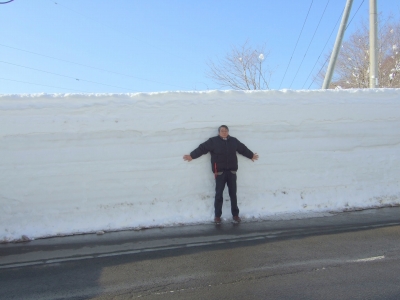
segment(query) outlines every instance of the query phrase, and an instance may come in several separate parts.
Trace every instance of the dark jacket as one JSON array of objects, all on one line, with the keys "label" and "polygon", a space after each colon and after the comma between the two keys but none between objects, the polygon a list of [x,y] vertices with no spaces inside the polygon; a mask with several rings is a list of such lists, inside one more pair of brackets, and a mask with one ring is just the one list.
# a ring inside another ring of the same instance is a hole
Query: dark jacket
[{"label": "dark jacket", "polygon": [[215,166],[216,163],[217,171],[218,172],[226,170],[237,171],[238,167],[238,162],[236,152],[237,152],[250,159],[254,156],[253,152],[249,150],[246,146],[237,139],[230,136],[225,140],[219,136],[217,136],[209,139],[205,142],[199,145],[200,146],[190,153],[190,156],[195,159],[201,156],[210,152],[211,156],[211,161],[212,171],[216,173]]}]

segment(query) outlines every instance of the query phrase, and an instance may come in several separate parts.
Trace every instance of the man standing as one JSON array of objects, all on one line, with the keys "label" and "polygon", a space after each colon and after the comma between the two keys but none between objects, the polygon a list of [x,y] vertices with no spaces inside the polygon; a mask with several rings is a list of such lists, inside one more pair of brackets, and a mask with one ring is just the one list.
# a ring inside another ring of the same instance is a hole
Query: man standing
[{"label": "man standing", "polygon": [[227,183],[231,204],[231,211],[234,222],[240,222],[239,211],[237,204],[237,198],[236,194],[237,190],[236,179],[236,173],[238,169],[238,162],[236,152],[237,152],[253,161],[257,160],[259,156],[251,151],[237,139],[229,135],[229,128],[225,125],[221,125],[218,130],[219,135],[211,138],[202,144],[188,155],[184,155],[183,158],[186,161],[190,161],[210,152],[211,156],[211,164],[212,170],[215,175],[216,184],[214,205],[215,209],[215,223],[219,224],[221,220],[223,200],[223,191]]}]

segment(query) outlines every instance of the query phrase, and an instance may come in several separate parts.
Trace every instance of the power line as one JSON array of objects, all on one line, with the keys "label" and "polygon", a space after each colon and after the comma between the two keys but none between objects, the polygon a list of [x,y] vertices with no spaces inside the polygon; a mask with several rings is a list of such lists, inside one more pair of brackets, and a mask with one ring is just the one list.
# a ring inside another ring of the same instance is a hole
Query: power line
[{"label": "power line", "polygon": [[[345,29],[345,31],[346,31],[359,11],[365,0],[363,0],[357,9],[353,16],[348,23]],[[330,36],[322,51],[315,64],[311,72],[309,73],[311,74],[315,66],[323,52],[333,32],[334,31],[332,31]],[[329,55],[320,69],[317,74],[318,74],[322,71],[326,64],[329,59]],[[343,14],[343,10],[341,15],[338,20],[333,30],[335,29],[340,19]],[[313,80],[310,84],[308,88],[309,89],[314,82],[316,78],[316,75]],[[309,74],[308,78],[310,76]],[[307,79],[306,82],[308,79],[307,77]]]},{"label": "power line", "polygon": [[311,9],[313,2],[313,0],[312,0],[309,8],[305,19],[303,23],[303,25],[298,38],[293,51],[290,59],[286,69],[283,77],[281,83],[280,83],[279,88],[279,90],[285,77],[291,62],[296,49],[300,38],[303,31],[305,25],[308,18],[309,13]]},{"label": "power line", "polygon": [[11,0],[4,2],[0,2],[0,4],[7,4],[15,0]]},{"label": "power line", "polygon": [[[323,48],[314,65],[306,80],[303,85],[302,88],[302,90],[304,86],[313,72],[314,69],[323,53],[333,34],[341,18],[341,15],[340,15],[337,21],[328,38]],[[311,84],[315,81],[315,78],[312,83]],[[311,85],[308,87],[310,88]]]},{"label": "power line", "polygon": [[330,1],[331,0],[328,0],[325,7],[320,19],[315,30],[311,40],[302,59],[300,64],[294,77],[289,87],[289,89],[290,89],[292,85],[295,80],[300,69],[307,54],[313,40],[321,22],[327,8]]},{"label": "power line", "polygon": [[353,16],[350,20],[347,26],[346,27],[346,31],[347,29],[350,25],[352,22],[354,18],[357,14],[359,10],[365,1],[366,0],[363,0],[357,9]]},{"label": "power line", "polygon": [[41,86],[49,87],[54,88],[69,90],[82,92],[89,93],[90,93],[90,92],[78,90],[67,88],[59,87],[55,86],[45,85],[34,83],[22,81],[16,80],[11,79],[3,78],[0,77],[1,80],[5,80],[10,81],[22,83],[34,85]]},{"label": "power line", "polygon": [[[160,84],[165,85],[186,89],[186,88],[181,86],[175,85],[153,80],[143,78],[113,71],[96,67],[67,60],[46,55],[26,50],[2,44],[0,46],[1,46],[21,51],[48,58],[65,62],[105,72],[128,77],[136,79]],[[64,75],[38,69],[28,67],[20,65],[10,63],[2,61],[1,62],[12,65],[29,69],[50,74],[64,77],[74,79],[77,81],[83,81],[87,82],[106,86],[119,88],[131,91],[138,92],[138,91],[127,88],[96,82]],[[111,29],[116,30],[101,23],[95,20],[90,18],[79,12],[69,8],[54,1],[50,0],[53,3],[57,5],[67,9],[88,19],[96,22]],[[160,50],[168,52],[148,43],[145,43]],[[177,56],[171,53],[169,54]]]},{"label": "power line", "polygon": [[92,66],[75,62],[59,58],[38,53],[6,45],[2,44],[0,44],[0,46],[5,47],[16,50],[32,54],[52,59],[77,65],[109,73],[118,75],[132,78],[150,82],[155,83],[171,86],[182,88],[185,88],[180,86],[165,83],[148,79],[142,78],[139,77],[113,71]]},{"label": "power line", "polygon": [[3,61],[0,60],[0,62],[6,64],[24,68],[28,69],[45,73],[63,77],[73,79],[77,81],[81,81],[101,85],[118,88],[127,90],[135,92],[139,92],[138,91],[127,88],[116,86],[106,84],[92,81],[87,80],[79,78],[69,76],[61,74],[51,72],[34,68],[16,64],[11,63]]}]

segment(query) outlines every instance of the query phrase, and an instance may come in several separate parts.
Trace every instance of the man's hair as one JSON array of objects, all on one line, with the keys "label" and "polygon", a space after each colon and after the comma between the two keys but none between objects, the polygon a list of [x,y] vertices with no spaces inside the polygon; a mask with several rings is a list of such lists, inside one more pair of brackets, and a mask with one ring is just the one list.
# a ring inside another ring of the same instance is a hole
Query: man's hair
[{"label": "man's hair", "polygon": [[218,128],[218,132],[220,132],[221,128],[224,128],[229,131],[229,129],[226,125],[222,125]]}]

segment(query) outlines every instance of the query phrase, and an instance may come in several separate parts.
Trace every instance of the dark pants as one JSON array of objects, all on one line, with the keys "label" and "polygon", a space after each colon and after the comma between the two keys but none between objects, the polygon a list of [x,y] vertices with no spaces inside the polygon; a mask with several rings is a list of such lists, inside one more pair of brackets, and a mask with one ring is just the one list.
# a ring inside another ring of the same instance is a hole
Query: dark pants
[{"label": "dark pants", "polygon": [[215,217],[221,217],[222,213],[223,199],[223,192],[226,184],[227,184],[231,203],[231,211],[233,216],[239,216],[239,209],[237,205],[237,195],[236,197],[237,187],[236,182],[237,176],[230,171],[224,171],[222,174],[217,176],[216,181],[216,190],[214,208],[215,206]]}]

